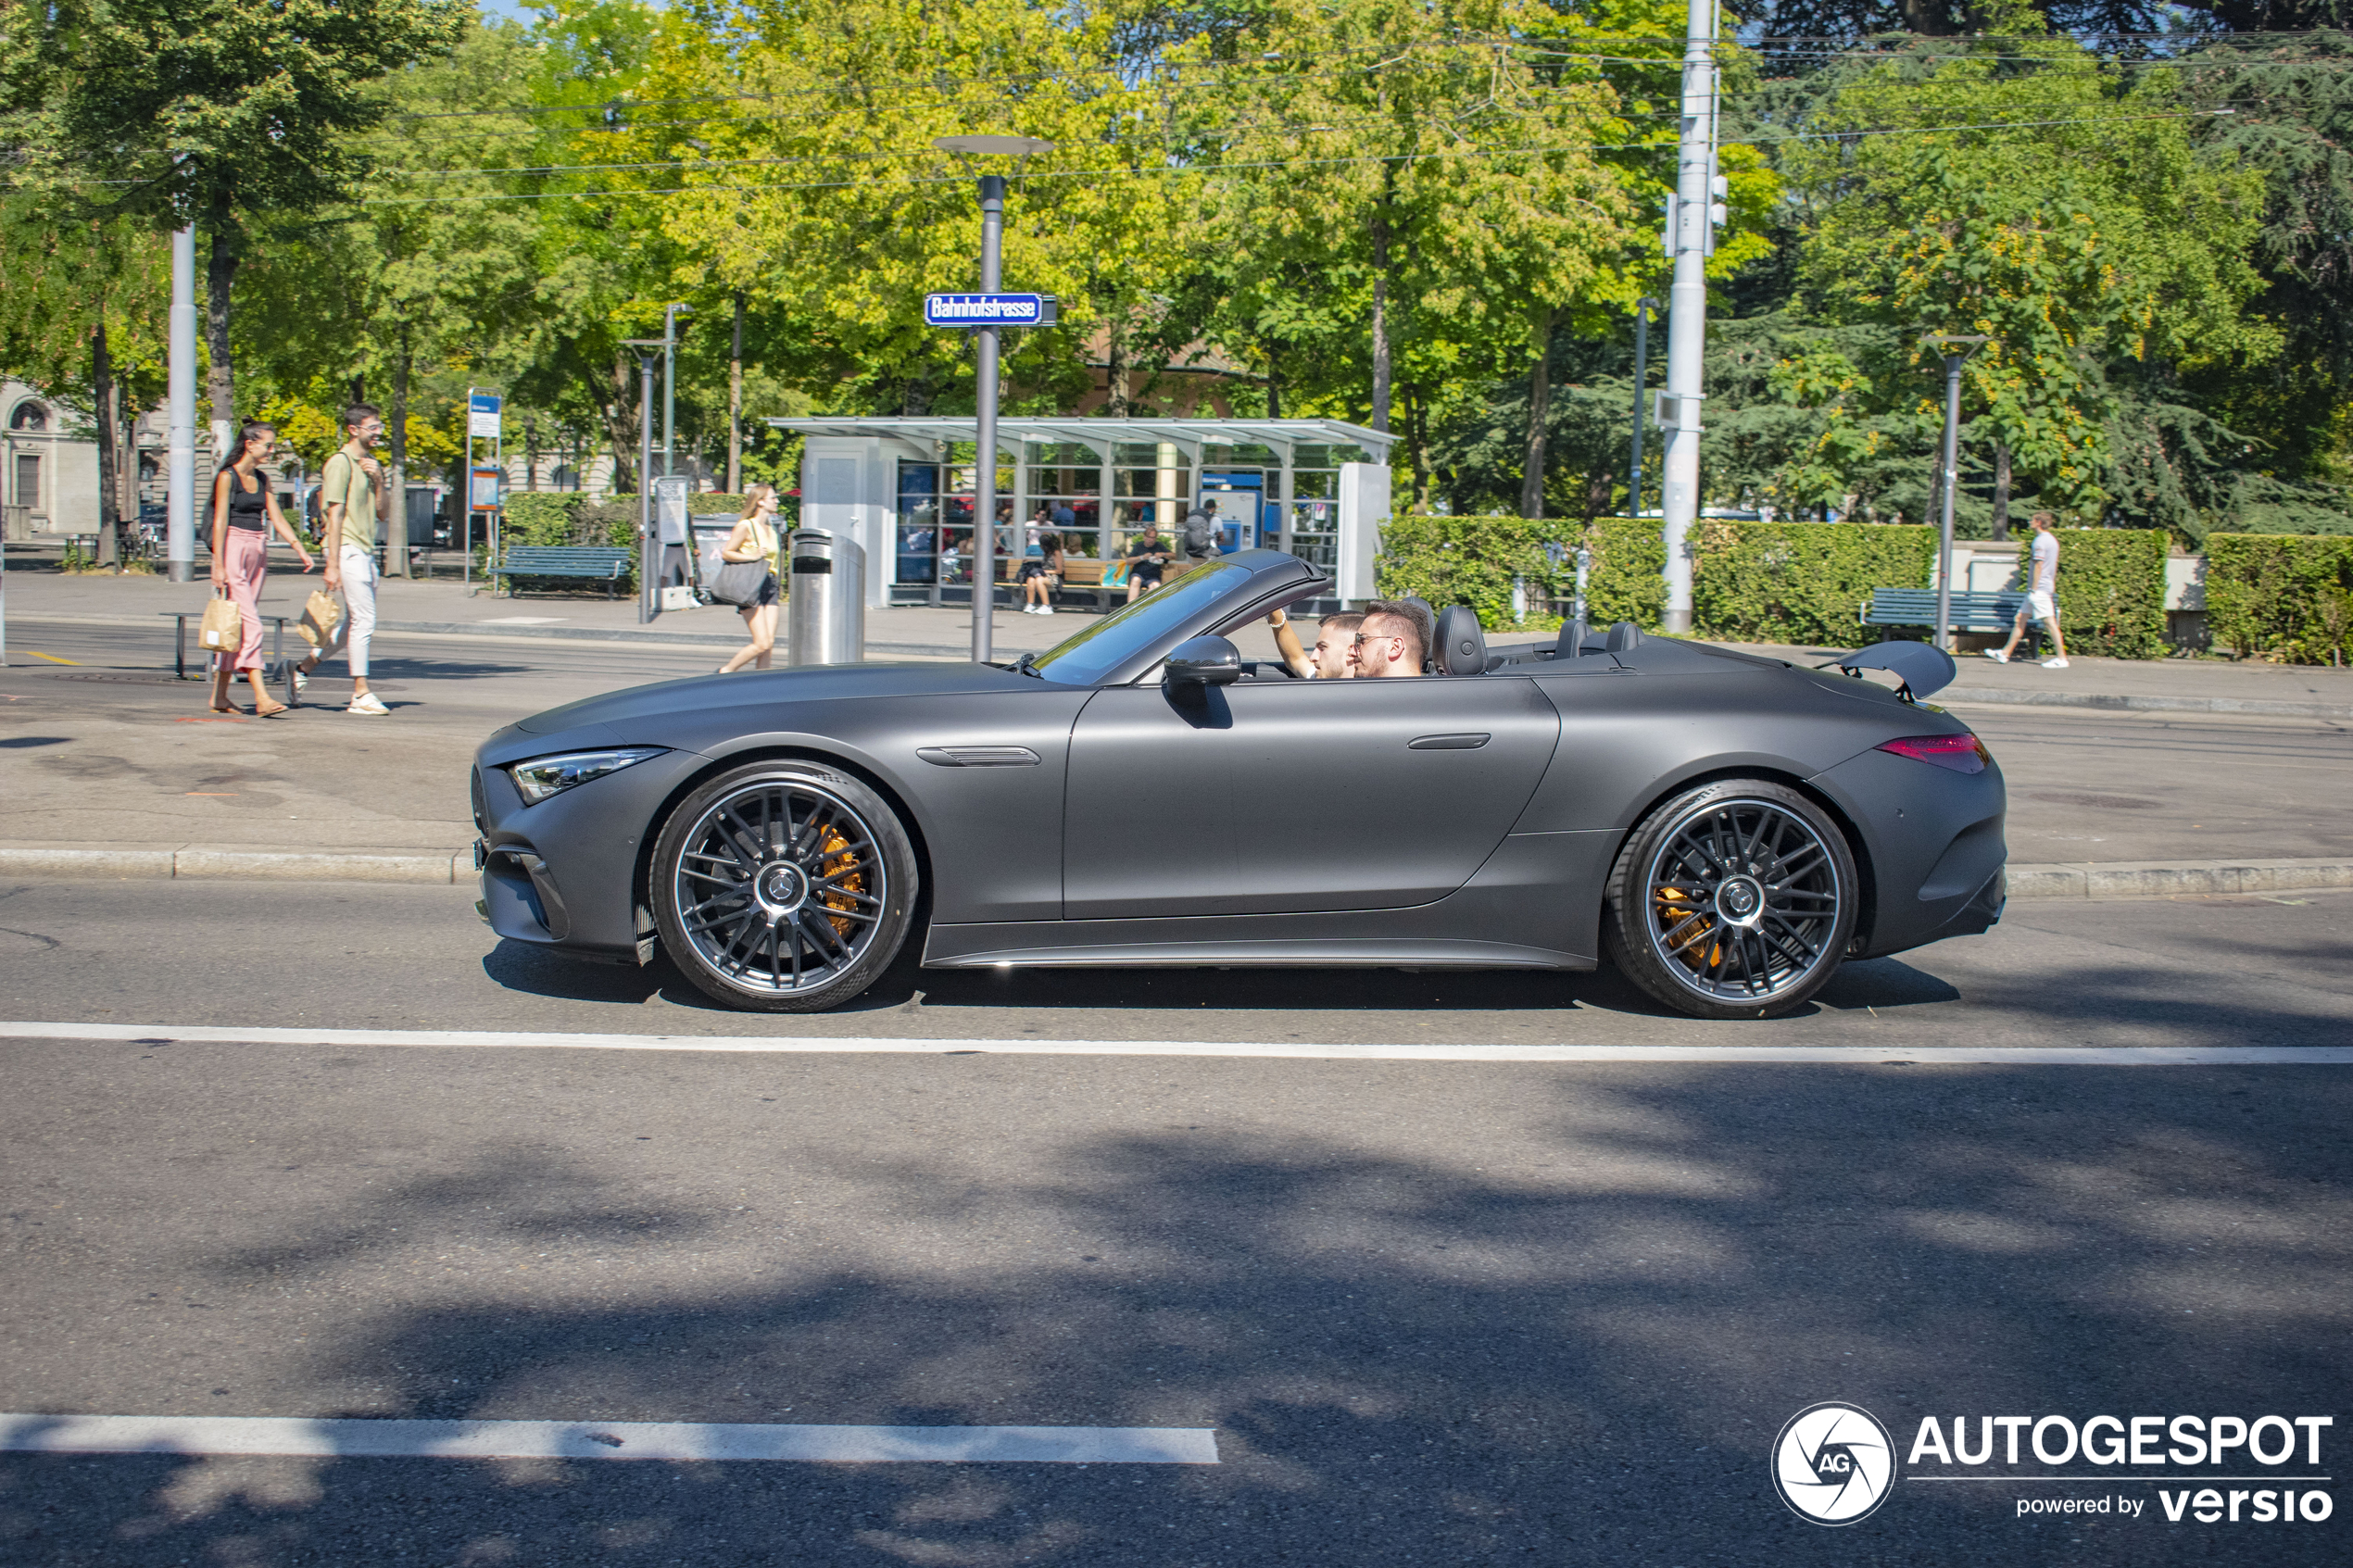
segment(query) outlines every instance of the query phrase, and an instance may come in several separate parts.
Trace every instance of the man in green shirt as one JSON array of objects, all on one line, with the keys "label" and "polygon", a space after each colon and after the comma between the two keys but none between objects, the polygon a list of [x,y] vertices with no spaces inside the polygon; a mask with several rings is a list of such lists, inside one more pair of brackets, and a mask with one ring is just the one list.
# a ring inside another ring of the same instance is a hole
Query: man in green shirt
[{"label": "man in green shirt", "polygon": [[380,411],[372,404],[353,403],[345,413],[347,440],[325,463],[321,488],[326,589],[344,593],[346,611],[333,642],[319,650],[303,667],[306,673],[338,647],[344,652],[353,681],[354,694],[347,713],[378,717],[390,711],[370,689],[367,681],[370,644],[375,623],[375,552],[380,496],[386,481],[384,470],[371,452],[385,431]]}]

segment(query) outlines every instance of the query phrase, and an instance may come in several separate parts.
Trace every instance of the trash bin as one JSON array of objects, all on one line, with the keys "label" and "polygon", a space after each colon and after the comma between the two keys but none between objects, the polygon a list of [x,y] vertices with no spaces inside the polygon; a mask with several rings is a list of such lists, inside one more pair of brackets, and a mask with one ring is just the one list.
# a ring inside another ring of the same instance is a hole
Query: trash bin
[{"label": "trash bin", "polygon": [[787,538],[787,663],[793,666],[855,663],[862,660],[863,636],[862,618],[863,551],[854,541],[820,529],[795,530]]}]

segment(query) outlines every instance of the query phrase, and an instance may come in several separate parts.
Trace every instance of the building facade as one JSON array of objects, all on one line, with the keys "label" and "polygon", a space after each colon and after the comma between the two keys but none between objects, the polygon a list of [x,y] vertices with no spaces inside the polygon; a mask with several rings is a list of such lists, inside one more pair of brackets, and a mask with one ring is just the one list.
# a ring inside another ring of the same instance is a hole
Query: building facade
[{"label": "building facade", "polygon": [[94,533],[100,524],[97,444],[73,429],[74,416],[30,386],[12,380],[0,380],[0,498],[7,540],[26,542],[62,535]]}]

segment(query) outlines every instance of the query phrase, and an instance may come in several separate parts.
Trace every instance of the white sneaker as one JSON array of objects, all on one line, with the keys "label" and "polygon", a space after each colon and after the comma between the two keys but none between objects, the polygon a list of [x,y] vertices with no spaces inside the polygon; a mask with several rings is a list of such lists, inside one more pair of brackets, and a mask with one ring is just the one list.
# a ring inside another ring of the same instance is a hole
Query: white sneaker
[{"label": "white sneaker", "polygon": [[1038,612],[1041,615],[1052,616],[1055,612],[1051,606],[1040,606]]},{"label": "white sneaker", "polygon": [[377,716],[388,715],[390,709],[371,691],[355,696],[345,711],[356,715]]},{"label": "white sneaker", "polygon": [[2009,655],[2002,650],[1993,649],[1982,650],[1984,658],[2000,664],[2007,664],[2009,660]]},{"label": "white sneaker", "polygon": [[2056,656],[2041,662],[2041,668],[2047,669],[2064,669],[2069,667],[2070,662],[2064,656]]},{"label": "white sneaker", "polygon": [[297,695],[306,690],[309,683],[308,675],[298,668],[293,671],[294,687]]}]

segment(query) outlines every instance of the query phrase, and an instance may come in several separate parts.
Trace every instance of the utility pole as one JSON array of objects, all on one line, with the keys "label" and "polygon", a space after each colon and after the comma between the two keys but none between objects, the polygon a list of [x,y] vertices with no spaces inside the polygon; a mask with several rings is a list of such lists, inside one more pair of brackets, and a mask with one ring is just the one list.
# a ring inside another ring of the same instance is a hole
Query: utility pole
[{"label": "utility pole", "polygon": [[1705,265],[1715,217],[1714,141],[1718,79],[1714,58],[1717,0],[1689,0],[1682,84],[1677,188],[1671,213],[1673,271],[1669,300],[1669,349],[1665,405],[1672,412],[1667,420],[1662,505],[1667,594],[1664,630],[1684,635],[1692,628],[1692,570],[1687,536],[1697,513],[1706,299]]},{"label": "utility pole", "polygon": [[1642,503],[1647,368],[1647,344],[1651,311],[1659,302],[1646,295],[1638,299],[1638,318],[1633,375],[1634,390],[1629,481],[1629,515],[1638,519],[1642,516]]},{"label": "utility pole", "polygon": [[733,328],[731,350],[728,453],[725,490],[730,495],[741,494],[741,424],[745,305],[745,291],[737,288],[733,295]]},{"label": "utility pole", "polygon": [[[675,325],[678,315],[691,314],[691,307],[682,303],[673,303],[665,306],[665,326],[663,341],[663,376],[662,475],[667,476],[673,472],[674,376]],[[649,477],[641,489],[651,483]]]},{"label": "utility pole", "polygon": [[194,300],[195,230],[192,224],[173,232],[171,243],[171,296],[168,324],[167,545],[168,581],[184,583],[195,581],[195,425],[196,315]]}]

